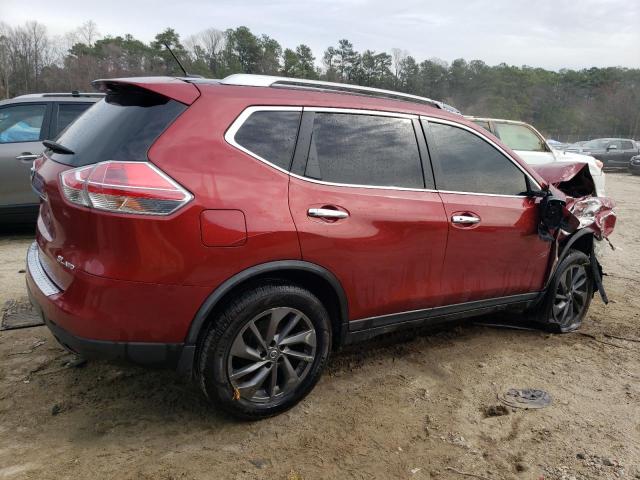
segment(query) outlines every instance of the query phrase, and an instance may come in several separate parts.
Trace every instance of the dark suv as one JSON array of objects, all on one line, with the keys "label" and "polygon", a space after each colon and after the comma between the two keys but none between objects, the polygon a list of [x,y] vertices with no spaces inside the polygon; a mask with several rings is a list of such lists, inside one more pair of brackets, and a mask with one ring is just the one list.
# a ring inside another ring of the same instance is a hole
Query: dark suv
[{"label": "dark suv", "polygon": [[603,162],[605,168],[617,167],[628,168],[631,158],[640,154],[639,146],[634,140],[617,138],[602,138],[592,140],[585,142],[578,146],[569,146],[566,151],[579,153],[592,156]]},{"label": "dark suv", "polygon": [[59,93],[29,94],[0,102],[0,223],[34,222],[37,216],[39,198],[31,189],[29,172],[33,162],[44,150],[42,140],[53,139],[90,106],[105,95],[99,93]]},{"label": "dark suv", "polygon": [[[562,332],[577,328],[587,311],[595,285],[601,287],[599,268],[592,250],[594,238],[609,234],[615,221],[609,200],[592,197],[593,183],[584,164],[548,168],[548,178],[540,176],[490,134],[436,101],[371,88],[274,77],[234,75],[223,80],[156,78],[101,80],[95,84],[108,94],[59,137],[36,163],[32,184],[42,197],[36,241],[28,250],[27,287],[52,333],[66,347],[87,357],[124,358],[137,363],[170,366],[196,378],[209,400],[237,416],[256,419],[283,411],[302,399],[316,384],[332,348],[399,329],[441,322],[504,309],[527,310],[537,320]],[[551,184],[559,182],[571,189],[571,201]],[[578,182],[569,181],[569,171],[585,176]]]}]

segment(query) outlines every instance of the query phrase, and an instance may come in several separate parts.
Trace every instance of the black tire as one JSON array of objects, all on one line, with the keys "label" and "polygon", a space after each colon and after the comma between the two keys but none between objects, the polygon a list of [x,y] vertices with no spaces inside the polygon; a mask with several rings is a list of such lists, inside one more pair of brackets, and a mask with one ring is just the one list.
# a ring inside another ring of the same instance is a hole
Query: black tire
[{"label": "black tire", "polygon": [[[328,359],[331,348],[331,323],[327,311],[318,298],[309,291],[299,286],[272,281],[272,282],[244,292],[226,306],[222,312],[212,323],[200,349],[198,374],[200,385],[205,395],[213,404],[240,419],[255,420],[272,416],[287,410],[302,400],[313,388],[319,379]],[[273,323],[282,326],[282,330],[275,334],[271,333],[273,347],[265,343],[270,334],[269,326]],[[295,344],[279,345],[280,334],[289,339],[297,336],[303,339]],[[254,392],[253,387],[264,375],[268,376],[268,385]],[[273,376],[281,381],[274,386],[271,382]],[[245,374],[245,369],[261,366]],[[296,327],[285,330],[294,322]],[[229,377],[239,375],[233,380]],[[295,317],[300,317],[296,324]],[[316,334],[309,334],[312,329]]]},{"label": "black tire", "polygon": [[[537,321],[549,330],[558,333],[568,333],[579,328],[588,310],[593,294],[594,283],[589,258],[585,253],[577,250],[570,250],[568,254],[561,262],[556,271],[543,300],[535,312]],[[584,278],[584,284],[578,283]]]}]

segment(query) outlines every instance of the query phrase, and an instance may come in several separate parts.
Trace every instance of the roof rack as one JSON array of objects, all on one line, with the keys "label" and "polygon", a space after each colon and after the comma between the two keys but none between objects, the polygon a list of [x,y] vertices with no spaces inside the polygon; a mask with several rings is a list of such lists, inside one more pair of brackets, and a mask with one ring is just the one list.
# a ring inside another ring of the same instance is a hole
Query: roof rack
[{"label": "roof rack", "polygon": [[455,108],[442,102],[419,96],[395,91],[356,85],[305,79],[249,74],[234,74],[215,82],[228,85],[271,87],[310,89],[331,92],[345,93],[398,100],[408,101],[418,103],[427,104],[457,114],[461,114],[461,112]]},{"label": "roof rack", "polygon": [[97,98],[101,98],[106,95],[103,93],[91,92],[87,93],[75,91],[71,93],[39,93],[27,94],[21,95],[14,98],[36,98],[59,97],[70,97],[75,98],[82,97]]}]

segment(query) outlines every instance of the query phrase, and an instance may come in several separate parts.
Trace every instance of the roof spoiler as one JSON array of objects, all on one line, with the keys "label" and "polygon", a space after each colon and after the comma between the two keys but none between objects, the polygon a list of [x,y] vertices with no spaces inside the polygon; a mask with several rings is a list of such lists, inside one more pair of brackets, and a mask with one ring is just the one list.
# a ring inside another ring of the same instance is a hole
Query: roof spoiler
[{"label": "roof spoiler", "polygon": [[92,82],[93,87],[104,93],[112,93],[128,86],[144,89],[177,101],[190,106],[200,95],[200,91],[195,85],[173,77],[132,77],[130,78],[99,79]]}]

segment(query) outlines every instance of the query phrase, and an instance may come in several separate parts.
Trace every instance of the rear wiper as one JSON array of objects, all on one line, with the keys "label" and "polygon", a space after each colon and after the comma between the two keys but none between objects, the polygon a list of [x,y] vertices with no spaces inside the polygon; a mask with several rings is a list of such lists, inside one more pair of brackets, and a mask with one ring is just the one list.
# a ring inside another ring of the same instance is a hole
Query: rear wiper
[{"label": "rear wiper", "polygon": [[45,140],[42,142],[44,146],[50,149],[56,153],[63,154],[74,154],[75,152],[68,148],[54,141],[49,140]]}]

